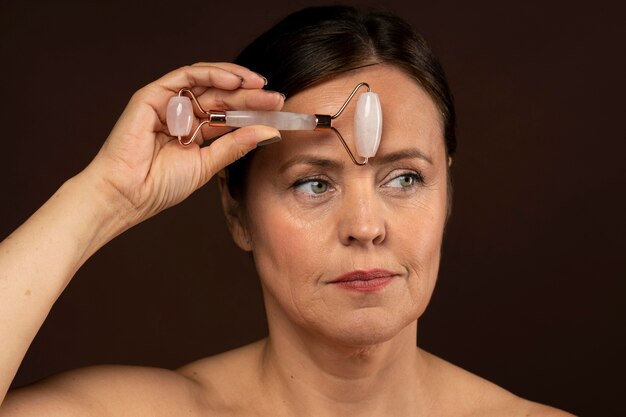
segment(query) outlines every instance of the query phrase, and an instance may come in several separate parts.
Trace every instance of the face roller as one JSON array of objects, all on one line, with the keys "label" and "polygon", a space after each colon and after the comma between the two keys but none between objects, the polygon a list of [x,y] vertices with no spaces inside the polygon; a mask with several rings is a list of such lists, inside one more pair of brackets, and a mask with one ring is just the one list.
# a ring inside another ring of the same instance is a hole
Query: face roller
[{"label": "face roller", "polygon": [[[193,93],[188,89],[184,88],[179,91],[178,96],[172,97],[168,104],[166,118],[170,135],[177,136],[180,143],[185,146],[193,143],[201,128],[205,124],[216,127],[232,127],[236,128],[253,125],[265,125],[273,127],[279,130],[304,130],[325,131],[332,130],[338,137],[353,162],[358,165],[365,165],[370,157],[374,157],[379,146],[382,132],[382,112],[380,102],[377,94],[373,92],[367,83],[362,82],[357,85],[338,111],[334,115],[263,111],[225,111],[217,110],[205,111],[202,107]],[[365,159],[359,163],[338,130],[332,126],[332,121],[340,116],[357,92],[362,87],[366,87],[367,91],[359,96],[355,110],[354,123],[355,142],[357,155]],[[208,117],[201,120],[193,135],[187,139],[182,138],[190,134],[194,118],[192,99],[200,113]]]}]

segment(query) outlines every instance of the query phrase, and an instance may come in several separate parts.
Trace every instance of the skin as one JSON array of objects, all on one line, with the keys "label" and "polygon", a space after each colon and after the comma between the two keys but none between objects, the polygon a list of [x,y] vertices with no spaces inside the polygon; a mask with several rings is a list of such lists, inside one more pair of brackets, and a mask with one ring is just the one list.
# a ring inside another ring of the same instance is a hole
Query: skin
[{"label": "skin", "polygon": [[[319,335],[349,350],[356,348],[369,349],[392,339],[421,315],[427,305],[436,281],[446,209],[446,156],[437,109],[425,93],[397,71],[382,67],[357,71],[301,93],[287,103],[284,110],[333,114],[359,80],[368,80],[374,91],[381,91],[382,109],[399,109],[385,112],[384,132],[378,153],[365,167],[353,164],[332,132],[285,133],[285,140],[269,149],[262,148],[252,163],[247,202],[245,234],[249,236],[249,247],[239,241],[244,248],[252,251],[262,284],[270,317],[285,316],[305,337],[305,345],[317,340]],[[389,286],[374,293],[356,294],[327,284],[337,277],[355,270],[369,270],[380,267],[396,274]],[[355,100],[334,123],[349,143],[353,143],[352,135]],[[404,106],[397,105],[396,95],[408,103]],[[294,183],[307,179],[311,181],[294,187]],[[423,186],[414,175],[426,178]],[[382,162],[395,154],[397,160]],[[319,166],[320,160],[332,166]],[[407,158],[401,153],[416,153]]]},{"label": "skin", "polygon": [[[422,89],[396,68],[379,65],[344,74],[308,89],[286,101],[284,110],[313,113],[334,113],[357,82],[367,81],[380,96],[384,113],[384,132],[378,155],[362,168],[352,163],[334,135],[317,132],[284,134],[283,141],[258,149],[252,163],[246,202],[234,200],[226,189],[223,172],[219,179],[225,212],[235,243],[254,254],[266,304],[271,337],[248,346],[199,361],[174,371],[135,367],[94,367],[69,372],[8,394],[0,407],[0,416],[118,416],[170,415],[375,416],[565,416],[569,414],[519,398],[415,347],[417,320],[427,306],[436,281],[446,209],[446,158],[440,118],[433,102]],[[182,148],[164,132],[162,110],[169,97],[181,87],[192,84],[206,106],[277,110],[284,104],[281,95],[261,91],[263,78],[232,64],[203,64],[175,71],[137,93],[95,160],[83,173],[69,181],[35,215],[0,246],[0,333],[6,341],[0,351],[4,394],[24,354],[50,308],[75,271],[96,250],[119,233],[185,198],[229,163],[252,149],[259,142],[279,134],[274,129],[259,127],[241,129],[205,147]],[[331,282],[349,271],[383,267],[394,274],[386,287],[367,293],[349,291]],[[335,124],[352,147],[353,102]],[[405,157],[384,161],[400,151]],[[39,247],[35,258],[26,248]]]},{"label": "skin", "polygon": [[[450,162],[445,150],[441,117],[432,99],[415,82],[394,67],[377,65],[348,73],[308,89],[287,100],[284,111],[333,114],[356,84],[364,80],[379,94],[384,114],[383,135],[378,153],[366,166],[354,165],[334,134],[317,132],[284,132],[282,142],[258,150],[251,164],[246,201],[236,202],[222,185],[222,196],[233,238],[242,249],[252,251],[263,289],[271,337],[258,348],[264,370],[260,377],[265,390],[256,403],[272,400],[267,411],[281,409],[285,415],[315,415],[487,415],[506,411],[509,415],[536,415],[536,406],[416,348],[417,320],[428,305],[437,277],[447,206],[447,166]],[[383,268],[396,274],[387,287],[373,293],[360,293],[339,288],[330,282],[347,272]],[[349,144],[353,145],[354,100],[334,123]]]}]

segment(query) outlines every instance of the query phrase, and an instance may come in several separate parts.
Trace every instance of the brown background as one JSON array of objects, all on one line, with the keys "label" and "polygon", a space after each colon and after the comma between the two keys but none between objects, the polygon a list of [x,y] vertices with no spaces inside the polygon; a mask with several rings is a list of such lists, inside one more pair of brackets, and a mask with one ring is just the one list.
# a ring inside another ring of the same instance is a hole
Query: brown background
[{"label": "brown background", "polygon": [[[624,317],[624,140],[624,8],[600,0],[576,6],[568,1],[550,2],[417,2],[411,5],[391,0],[389,8],[404,17],[428,38],[444,63],[457,101],[459,150],[454,168],[455,202],[444,248],[438,287],[428,311],[420,321],[419,345],[524,397],[558,406],[582,415],[620,415],[623,391]],[[0,208],[0,237],[5,237],[42,204],[66,179],[80,171],[96,153],[133,91],[172,69],[196,61],[231,60],[240,48],[286,13],[314,3],[304,1],[260,2],[183,1],[128,5],[114,4],[3,2],[0,8],[0,73],[2,144],[0,148],[0,174],[3,184]],[[266,331],[259,286],[250,260],[229,241],[213,183],[183,203],[117,238],[87,262],[56,304],[27,355],[13,385],[20,386],[59,371],[92,364],[115,363],[172,367],[259,339]],[[374,2],[347,2],[368,6],[383,4]]]}]

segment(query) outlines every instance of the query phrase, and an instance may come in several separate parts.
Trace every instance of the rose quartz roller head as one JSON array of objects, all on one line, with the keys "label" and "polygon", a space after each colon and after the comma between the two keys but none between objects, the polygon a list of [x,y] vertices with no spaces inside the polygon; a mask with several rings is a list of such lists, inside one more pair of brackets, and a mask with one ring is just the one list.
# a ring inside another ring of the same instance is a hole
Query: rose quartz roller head
[{"label": "rose quartz roller head", "polygon": [[355,143],[358,155],[367,159],[375,156],[379,146],[382,133],[382,111],[379,99],[377,94],[370,91],[360,94],[357,104],[354,116],[354,127]]},{"label": "rose quartz roller head", "polygon": [[171,98],[168,103],[166,114],[166,120],[169,131],[171,135],[180,137],[188,135],[191,130],[194,118],[192,104],[189,98],[180,95]]},{"label": "rose quartz roller head", "polygon": [[[241,127],[260,124],[270,126],[280,130],[332,130],[338,137],[354,163],[358,165],[365,165],[369,158],[375,156],[379,145],[382,133],[382,111],[377,93],[372,93],[368,84],[362,82],[357,85],[337,113],[333,115],[262,111],[205,111],[202,107],[193,93],[187,89],[180,89],[178,96],[172,97],[168,103],[166,117],[167,124],[170,134],[178,137],[179,142],[184,145],[188,145],[192,143],[203,125],[216,126]],[[332,120],[339,117],[362,85],[368,88],[368,92],[361,94],[357,102],[354,119],[354,129],[356,150],[358,155],[364,158],[364,162],[358,162],[338,130],[332,126]],[[192,136],[186,140],[181,139],[190,134],[195,116],[191,100],[195,102],[196,108],[208,118],[202,120]],[[191,99],[183,95],[191,95]]]}]

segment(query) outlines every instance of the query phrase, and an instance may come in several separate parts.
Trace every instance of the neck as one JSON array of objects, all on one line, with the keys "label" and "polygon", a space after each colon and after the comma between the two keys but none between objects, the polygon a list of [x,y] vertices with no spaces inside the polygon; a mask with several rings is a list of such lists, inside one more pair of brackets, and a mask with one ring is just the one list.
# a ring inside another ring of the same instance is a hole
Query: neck
[{"label": "neck", "polygon": [[270,319],[270,335],[264,348],[262,374],[263,386],[267,387],[267,398],[271,399],[274,415],[281,415],[277,412],[282,406],[284,415],[346,416],[401,415],[415,414],[416,410],[423,409],[426,396],[424,382],[427,362],[416,347],[417,322],[412,322],[390,340],[372,346],[347,346],[304,331],[291,323],[279,323]]}]

